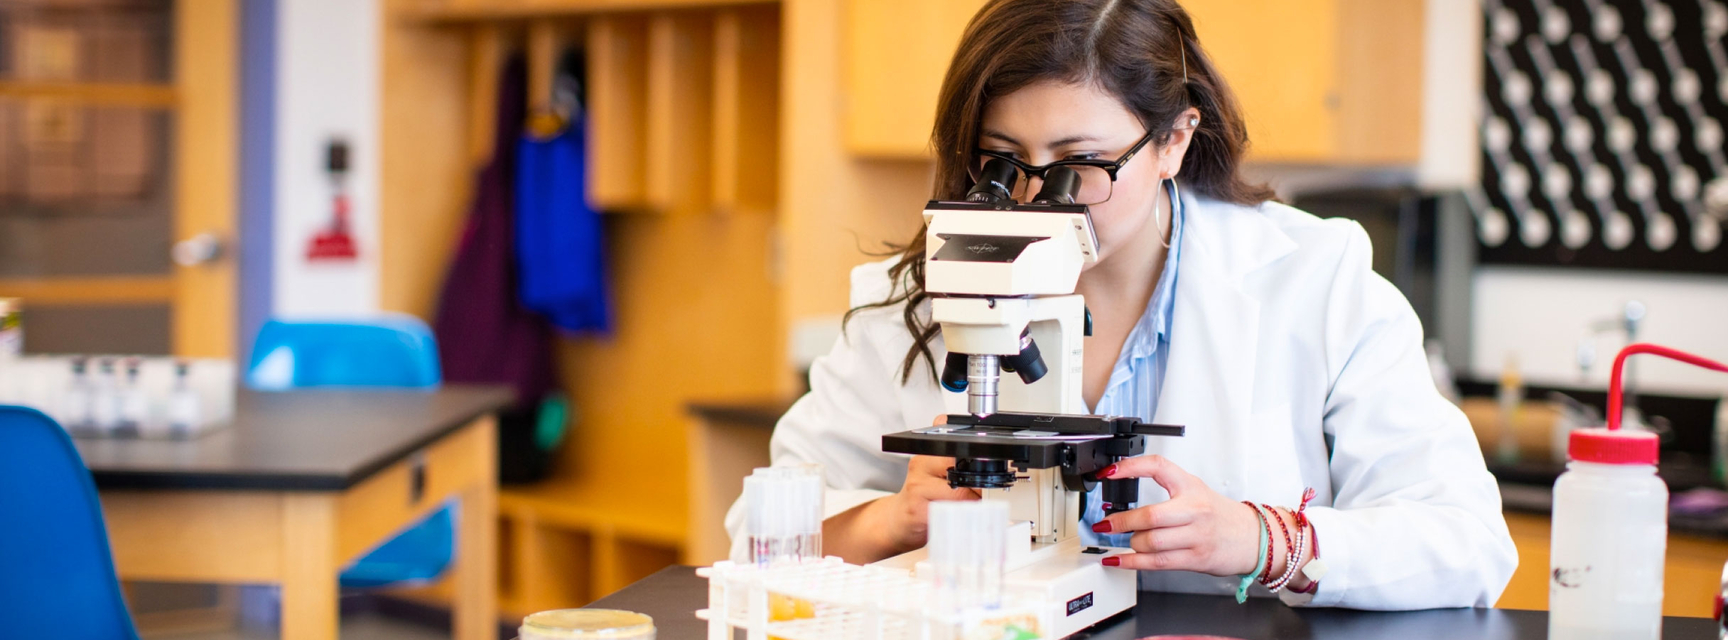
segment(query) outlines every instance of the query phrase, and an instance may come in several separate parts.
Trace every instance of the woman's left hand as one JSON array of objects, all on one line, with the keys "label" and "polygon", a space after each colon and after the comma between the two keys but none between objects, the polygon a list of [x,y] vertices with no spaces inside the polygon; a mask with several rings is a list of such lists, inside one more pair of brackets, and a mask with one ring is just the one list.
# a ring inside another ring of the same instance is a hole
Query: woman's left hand
[{"label": "woman's left hand", "polygon": [[1226,576],[1246,574],[1259,565],[1259,518],[1252,507],[1215,492],[1198,478],[1158,454],[1125,459],[1101,472],[1099,478],[1151,478],[1170,494],[1170,500],[1108,516],[1092,528],[1099,533],[1133,533],[1130,546],[1136,552],[1105,558],[1106,565],[1139,570],[1179,570]]}]

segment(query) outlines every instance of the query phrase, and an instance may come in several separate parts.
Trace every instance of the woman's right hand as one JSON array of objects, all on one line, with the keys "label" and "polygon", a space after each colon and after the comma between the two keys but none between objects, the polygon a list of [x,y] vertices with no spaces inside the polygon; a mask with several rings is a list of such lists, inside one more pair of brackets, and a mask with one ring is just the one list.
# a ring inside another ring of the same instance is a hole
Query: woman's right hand
[{"label": "woman's right hand", "polygon": [[950,487],[946,473],[955,463],[953,458],[929,456],[913,456],[909,463],[906,479],[900,491],[879,501],[885,503],[884,524],[882,531],[889,533],[889,539],[885,541],[894,555],[922,547],[926,544],[928,529],[928,511],[930,502],[941,501],[976,500],[981,497],[976,489]]},{"label": "woman's right hand", "polygon": [[824,552],[855,564],[866,564],[898,555],[924,546],[927,540],[929,503],[942,500],[974,500],[980,497],[976,490],[950,488],[946,479],[947,471],[955,463],[951,457],[914,456],[909,462],[906,478],[900,491],[869,502],[827,519],[823,524]]}]

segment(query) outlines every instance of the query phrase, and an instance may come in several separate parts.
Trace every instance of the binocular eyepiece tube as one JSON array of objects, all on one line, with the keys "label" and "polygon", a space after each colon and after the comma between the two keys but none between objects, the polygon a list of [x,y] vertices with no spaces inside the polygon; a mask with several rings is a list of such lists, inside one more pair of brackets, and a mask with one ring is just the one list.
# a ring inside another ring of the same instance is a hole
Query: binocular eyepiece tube
[{"label": "binocular eyepiece tube", "polygon": [[1018,179],[1019,172],[1011,163],[1000,158],[993,158],[985,164],[975,184],[966,195],[966,200],[972,202],[993,203],[1012,200],[1012,193]]},{"label": "binocular eyepiece tube", "polygon": [[[1020,171],[1015,165],[1001,158],[991,158],[979,171],[972,187],[967,193],[965,199],[970,202],[991,203],[1013,203],[1013,192],[1020,176]],[[1058,166],[1044,172],[1042,187],[1032,200],[1032,204],[1051,204],[1070,205],[1075,204],[1081,188],[1081,174],[1069,166]]]},{"label": "binocular eyepiece tube", "polygon": [[1081,188],[1081,177],[1078,171],[1067,166],[1059,166],[1045,171],[1043,186],[1031,202],[1035,204],[1056,204],[1071,205],[1075,203]]}]

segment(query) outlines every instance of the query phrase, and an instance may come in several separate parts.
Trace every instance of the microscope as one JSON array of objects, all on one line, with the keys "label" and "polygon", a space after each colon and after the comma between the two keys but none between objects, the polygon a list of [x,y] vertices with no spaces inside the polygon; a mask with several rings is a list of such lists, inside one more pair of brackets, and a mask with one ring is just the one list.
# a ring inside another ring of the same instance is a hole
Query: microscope
[{"label": "microscope", "polygon": [[[1029,204],[1019,204],[1011,196],[1018,173],[1010,163],[994,158],[984,167],[965,201],[930,201],[923,212],[927,227],[925,285],[948,351],[939,380],[946,391],[966,394],[968,413],[948,415],[946,424],[883,436],[883,451],[955,458],[947,476],[951,486],[979,489],[983,499],[1007,502],[1011,521],[1004,587],[1056,605],[1047,620],[1054,637],[1067,637],[1134,606],[1138,591],[1135,571],[1103,568],[1101,558],[1131,550],[1084,546],[1079,537],[1084,498],[1099,483],[1106,513],[1129,510],[1138,498],[1138,479],[1098,480],[1095,473],[1118,460],[1145,452],[1145,436],[1182,436],[1184,427],[1142,423],[1136,418],[1090,415],[1082,397],[1083,338],[1090,334],[1090,316],[1082,296],[1073,292],[1083,266],[1097,261],[1098,242],[1086,206],[1075,204],[1081,177],[1066,166],[1049,169],[1042,188]],[[880,563],[920,572],[921,549]]]}]

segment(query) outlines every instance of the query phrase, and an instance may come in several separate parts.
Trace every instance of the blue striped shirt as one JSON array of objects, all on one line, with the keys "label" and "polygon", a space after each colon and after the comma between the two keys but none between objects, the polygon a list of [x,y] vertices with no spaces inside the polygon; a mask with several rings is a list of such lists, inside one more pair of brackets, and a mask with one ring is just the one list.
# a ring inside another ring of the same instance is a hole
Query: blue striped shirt
[{"label": "blue striped shirt", "polygon": [[[1157,408],[1159,392],[1166,372],[1185,211],[1176,195],[1172,193],[1173,220],[1170,245],[1162,273],[1146,309],[1124,342],[1108,381],[1108,386],[1092,413],[1102,415],[1129,416],[1150,422]],[[1131,534],[1094,534],[1089,527],[1104,518],[1100,485],[1086,496],[1081,533],[1084,544],[1127,547]]]}]

